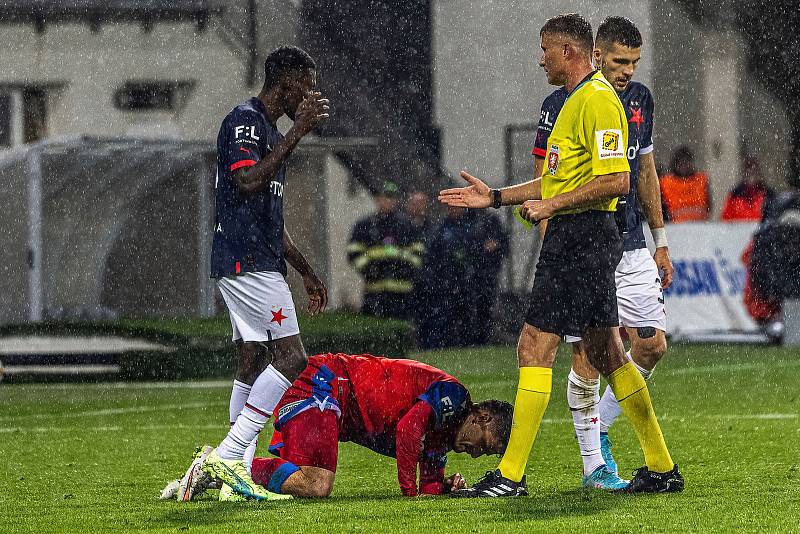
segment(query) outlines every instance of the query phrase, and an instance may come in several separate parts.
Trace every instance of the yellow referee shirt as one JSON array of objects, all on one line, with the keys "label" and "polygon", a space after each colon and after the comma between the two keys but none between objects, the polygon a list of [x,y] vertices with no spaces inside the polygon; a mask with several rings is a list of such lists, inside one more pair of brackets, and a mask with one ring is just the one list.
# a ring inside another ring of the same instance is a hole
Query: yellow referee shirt
[{"label": "yellow referee shirt", "polygon": [[[623,106],[615,90],[598,70],[590,79],[581,83],[568,97],[557,118],[548,141],[548,148],[542,178],[542,198],[546,199],[575,189],[590,182],[597,176],[621,172],[631,172],[626,154],[628,136],[628,124]],[[615,198],[581,208],[558,211],[557,215],[576,213],[590,210],[615,211],[617,202]]]}]

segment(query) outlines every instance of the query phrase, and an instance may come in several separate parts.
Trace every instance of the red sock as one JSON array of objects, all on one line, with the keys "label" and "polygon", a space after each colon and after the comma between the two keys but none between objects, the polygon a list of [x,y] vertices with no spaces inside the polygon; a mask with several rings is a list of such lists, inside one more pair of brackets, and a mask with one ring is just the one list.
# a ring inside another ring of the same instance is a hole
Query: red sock
[{"label": "red sock", "polygon": [[258,484],[267,487],[273,475],[277,469],[288,462],[280,458],[264,458],[258,457],[253,460],[251,472],[252,479]]}]

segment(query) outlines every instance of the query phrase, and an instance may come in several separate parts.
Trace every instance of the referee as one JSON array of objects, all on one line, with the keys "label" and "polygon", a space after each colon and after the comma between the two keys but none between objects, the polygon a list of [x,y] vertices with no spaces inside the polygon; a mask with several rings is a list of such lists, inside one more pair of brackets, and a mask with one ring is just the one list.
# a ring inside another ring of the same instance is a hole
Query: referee
[{"label": "referee", "polygon": [[682,491],[684,482],[666,447],[643,377],[626,357],[617,331],[618,321],[614,272],[624,250],[614,217],[618,197],[629,192],[629,166],[626,153],[628,131],[626,113],[613,87],[592,65],[593,36],[590,23],[575,13],[550,18],[540,31],[542,55],[539,61],[551,85],[564,86],[569,94],[549,137],[542,178],[507,188],[491,190],[482,181],[462,171],[470,186],[442,191],[439,198],[444,204],[476,208],[522,204],[521,216],[532,222],[549,219],[534,281],[529,307],[517,348],[520,375],[515,405],[514,424],[509,444],[497,469],[473,486],[452,494],[461,497],[489,497],[527,495],[524,469],[549,399],[552,385],[552,367],[561,338],[567,336],[583,337],[591,363],[606,377],[640,441],[646,466],[638,470],[627,489],[638,492]]}]

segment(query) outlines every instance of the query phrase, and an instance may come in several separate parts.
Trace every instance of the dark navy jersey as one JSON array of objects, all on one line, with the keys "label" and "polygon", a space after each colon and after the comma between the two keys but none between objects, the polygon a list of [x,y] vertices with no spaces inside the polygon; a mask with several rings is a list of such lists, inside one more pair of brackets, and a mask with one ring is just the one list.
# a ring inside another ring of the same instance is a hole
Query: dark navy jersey
[{"label": "dark navy jersey", "polygon": [[216,278],[242,273],[263,271],[287,273],[283,253],[284,220],[283,215],[283,194],[286,168],[282,167],[266,189],[258,193],[248,194],[240,192],[233,173],[239,169],[255,165],[272,150],[275,145],[283,140],[283,136],[269,119],[264,104],[254,97],[235,107],[224,119],[217,138],[217,168],[215,186],[215,216],[211,263],[211,277]]},{"label": "dark navy jersey", "polygon": [[[630,190],[624,199],[620,198],[618,205],[618,215],[624,218],[624,250],[629,251],[646,247],[642,224],[645,219],[637,195],[640,166],[639,154],[646,154],[653,151],[652,133],[653,125],[653,99],[650,90],[643,84],[631,81],[620,96],[629,124],[629,134],[627,155],[630,167]],[[545,99],[542,105],[536,136],[532,152],[535,156],[546,157],[547,142],[556,119],[569,94],[563,87],[555,91]]]},{"label": "dark navy jersey", "polygon": [[541,111],[532,153],[535,156],[545,158],[547,153],[547,142],[551,133],[557,117],[567,98],[568,92],[563,87],[556,90],[545,99],[542,105]]}]

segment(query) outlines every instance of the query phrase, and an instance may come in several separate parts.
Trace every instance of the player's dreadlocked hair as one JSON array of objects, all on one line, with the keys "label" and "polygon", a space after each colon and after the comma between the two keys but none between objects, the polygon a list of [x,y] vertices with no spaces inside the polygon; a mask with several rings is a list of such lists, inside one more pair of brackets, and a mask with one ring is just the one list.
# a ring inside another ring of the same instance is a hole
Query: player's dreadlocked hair
[{"label": "player's dreadlocked hair", "polygon": [[614,44],[619,44],[631,48],[638,48],[642,46],[642,37],[640,32],[633,22],[627,18],[622,16],[609,16],[598,27],[596,39],[598,46],[601,43],[609,45]]},{"label": "player's dreadlocked hair", "polygon": [[504,452],[509,440],[511,432],[513,417],[513,406],[508,402],[497,400],[485,400],[473,406],[474,410],[482,410],[488,412],[492,417],[495,422],[497,431],[502,443],[502,452]]},{"label": "player's dreadlocked hair", "polygon": [[269,53],[265,61],[265,74],[264,87],[269,88],[273,87],[282,80],[285,76],[299,71],[316,69],[316,64],[309,54],[300,48],[295,46],[282,46]]},{"label": "player's dreadlocked hair", "polygon": [[587,20],[577,13],[569,13],[555,16],[547,20],[541,29],[540,36],[546,34],[558,34],[566,36],[574,40],[578,46],[586,52],[591,53],[594,47],[594,43],[591,24]]}]

